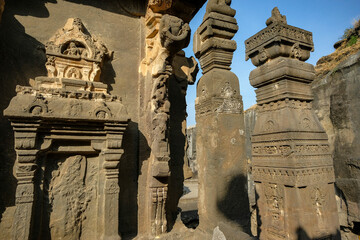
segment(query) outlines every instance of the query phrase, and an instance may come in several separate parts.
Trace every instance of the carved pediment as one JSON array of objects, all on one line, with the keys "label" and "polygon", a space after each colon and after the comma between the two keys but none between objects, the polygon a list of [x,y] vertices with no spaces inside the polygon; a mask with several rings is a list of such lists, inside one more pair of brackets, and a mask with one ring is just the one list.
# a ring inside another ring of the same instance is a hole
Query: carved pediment
[{"label": "carved pediment", "polygon": [[66,78],[89,81],[99,81],[99,80],[103,59],[110,56],[108,49],[99,41],[92,37],[79,18],[69,18],[64,27],[58,30],[53,37],[51,37],[46,45],[46,52],[47,60],[46,67],[48,71],[48,77]]}]

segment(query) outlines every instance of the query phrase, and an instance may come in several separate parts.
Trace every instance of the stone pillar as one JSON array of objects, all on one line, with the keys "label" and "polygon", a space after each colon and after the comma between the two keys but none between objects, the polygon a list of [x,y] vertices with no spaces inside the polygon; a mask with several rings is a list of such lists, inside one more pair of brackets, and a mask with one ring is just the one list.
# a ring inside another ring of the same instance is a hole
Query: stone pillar
[{"label": "stone pillar", "polygon": [[32,239],[32,230],[34,218],[34,210],[36,198],[36,187],[34,182],[37,166],[37,162],[36,164],[38,150],[36,148],[36,143],[37,131],[39,124],[36,122],[14,122],[12,123],[15,133],[15,147],[17,155],[15,166],[15,174],[17,181],[16,196],[16,207],[13,226],[13,239],[19,240]]},{"label": "stone pillar", "polygon": [[169,180],[171,177],[170,165],[174,165],[171,161],[169,138],[170,134],[170,110],[169,87],[169,81],[175,81],[173,77],[174,73],[173,63],[177,65],[181,64],[174,62],[174,57],[180,50],[188,45],[190,38],[190,29],[189,25],[179,18],[165,13],[172,8],[172,1],[150,1],[148,10],[145,17],[146,33],[146,55],[143,61],[140,69],[147,81],[144,85],[144,89],[149,90],[144,95],[145,102],[144,113],[140,113],[145,115],[148,138],[148,142],[151,149],[151,153],[148,160],[148,165],[147,169],[141,171],[146,172],[146,190],[141,185],[139,192],[145,192],[145,200],[139,198],[140,209],[139,214],[139,232],[158,237],[162,234],[167,232],[168,226],[168,220],[174,221],[170,214],[166,212],[169,205],[167,201],[168,197]]},{"label": "stone pillar", "polygon": [[[220,230],[229,239],[247,239],[248,235],[243,232],[249,232],[249,205],[247,191],[247,174],[245,150],[243,107],[242,98],[240,94],[238,77],[230,71],[233,53],[236,49],[236,42],[232,38],[238,30],[236,19],[234,18],[235,12],[228,4],[209,1],[204,19],[194,37],[194,51],[197,58],[199,58],[203,74],[197,85],[196,112],[197,129],[196,150],[198,166],[199,186],[199,230],[211,235],[215,229]],[[209,235],[202,238],[208,239]]]},{"label": "stone pillar", "polygon": [[339,239],[338,232],[339,228],[334,189],[334,176],[333,163],[326,134],[316,117],[312,108],[313,97],[311,93],[310,84],[315,78],[314,66],[304,62],[310,57],[310,53],[313,49],[312,33],[286,24],[286,16],[281,15],[278,9],[274,7],[271,17],[266,21],[267,27],[245,41],[247,59],[251,58],[252,62],[257,68],[250,73],[250,83],[256,88],[257,100],[257,119],[252,137],[252,170],[256,188],[258,212],[258,223],[260,227],[260,239]]}]

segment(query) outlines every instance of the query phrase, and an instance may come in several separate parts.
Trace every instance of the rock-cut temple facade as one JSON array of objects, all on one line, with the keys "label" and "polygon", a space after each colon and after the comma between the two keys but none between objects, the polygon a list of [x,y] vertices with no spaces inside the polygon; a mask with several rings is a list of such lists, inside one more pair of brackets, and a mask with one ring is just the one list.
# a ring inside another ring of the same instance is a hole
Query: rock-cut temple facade
[{"label": "rock-cut temple facade", "polygon": [[[314,96],[311,85],[316,76],[314,66],[306,62],[314,48],[312,33],[287,24],[286,17],[275,7],[266,23],[267,27],[245,41],[246,56],[256,68],[250,72],[249,82],[256,88],[257,106],[252,109],[252,127],[247,127],[238,77],[230,69],[238,43],[232,38],[240,32],[231,0],[172,0],[99,1],[39,0],[19,1],[0,0],[0,111],[0,239],[26,240],[39,239],[65,240],[176,239],[232,240],[239,239],[340,239],[340,224],[355,233],[357,217],[352,216],[347,225],[343,223],[340,188],[346,196],[346,174],[339,174],[333,163],[332,146],[329,142],[327,132],[316,116],[313,105]],[[192,177],[198,188],[196,214],[198,223],[189,227],[184,221],[186,210],[180,208],[180,199],[189,189],[184,186],[184,180]],[[187,87],[196,84],[196,128],[186,131],[186,101]],[[198,29],[190,29],[190,22],[203,5],[206,12]],[[183,49],[189,46],[192,39],[194,56],[186,56]],[[356,199],[346,208],[355,213]],[[198,71],[203,74],[196,83]],[[357,180],[349,178],[353,186]]]}]

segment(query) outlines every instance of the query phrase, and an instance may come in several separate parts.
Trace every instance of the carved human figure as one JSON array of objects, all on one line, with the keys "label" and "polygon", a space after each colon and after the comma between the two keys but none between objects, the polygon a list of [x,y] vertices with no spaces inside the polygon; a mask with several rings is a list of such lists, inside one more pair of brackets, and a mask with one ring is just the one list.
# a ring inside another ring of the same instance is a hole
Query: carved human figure
[{"label": "carved human figure", "polygon": [[77,56],[81,56],[82,51],[81,50],[83,49],[78,48],[74,42],[70,42],[69,46],[67,48],[64,52],[65,55]]}]

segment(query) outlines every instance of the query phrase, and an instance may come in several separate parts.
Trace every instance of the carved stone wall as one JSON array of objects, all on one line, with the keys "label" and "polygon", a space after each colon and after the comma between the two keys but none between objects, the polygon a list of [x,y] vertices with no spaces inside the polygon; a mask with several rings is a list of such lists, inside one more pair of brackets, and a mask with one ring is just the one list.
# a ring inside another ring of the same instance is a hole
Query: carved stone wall
[{"label": "carved stone wall", "polygon": [[312,34],[304,30],[287,25],[285,16],[281,15],[278,9],[274,7],[271,18],[266,21],[267,27],[245,41],[247,58],[251,58],[254,65],[259,67],[250,73],[250,83],[257,88],[257,117],[251,140],[252,146],[252,173],[256,188],[258,219],[260,239],[339,239],[339,226],[335,200],[333,163],[327,136],[316,117],[312,107],[313,98],[309,84],[314,80],[315,74],[314,67],[310,64],[305,63],[313,49]]},{"label": "carved stone wall", "polygon": [[[108,91],[113,95],[121,96],[123,106],[130,106],[127,110],[131,120],[124,136],[123,146],[125,150],[123,157],[128,162],[121,162],[120,174],[123,180],[120,184],[123,190],[119,202],[122,210],[120,214],[120,230],[122,234],[133,233],[137,232],[137,193],[139,168],[138,155],[138,146],[143,134],[138,131],[138,119],[139,111],[138,104],[140,95],[138,91],[139,75],[138,71],[142,52],[142,20],[140,16],[135,17],[129,13],[144,11],[136,6],[142,4],[145,10],[145,1],[138,0],[121,2],[122,7],[116,1],[110,1],[105,4],[97,0],[91,0],[84,2],[67,1],[63,0],[53,1],[46,1],[31,0],[27,1],[6,1],[6,10],[3,14],[0,27],[0,60],[1,64],[0,81],[1,85],[0,92],[0,112],[2,113],[16,94],[16,85],[28,86],[33,83],[35,78],[39,76],[47,76],[45,49],[45,45],[56,31],[64,26],[68,18],[80,18],[93,37],[105,44],[112,53],[112,61],[104,61],[101,71],[100,82],[94,83],[104,83],[108,87]],[[3,160],[0,169],[0,178],[3,183],[0,187],[0,204],[1,232],[6,234],[7,230],[2,228],[3,221],[11,233],[12,214],[15,203],[15,196],[16,180],[13,174],[13,167],[16,157],[14,146],[14,134],[9,121],[1,114],[0,119],[0,155]],[[59,113],[66,113],[69,109],[61,109]],[[78,99],[70,98],[77,104]],[[76,113],[76,105],[72,111]]]},{"label": "carved stone wall", "polygon": [[236,49],[236,42],[232,39],[238,29],[237,23],[234,17],[235,11],[230,6],[230,1],[209,1],[204,19],[194,37],[194,53],[199,60],[204,74],[197,85],[197,96],[195,105],[196,111],[196,156],[198,164],[199,191],[198,206],[199,216],[198,239],[211,239],[213,232],[220,232],[228,239],[246,239],[251,238],[247,235],[250,231],[249,224],[249,205],[247,191],[247,176],[244,129],[244,122],[242,98],[240,94],[238,77],[230,71],[233,53]]},{"label": "carved stone wall", "polygon": [[[14,130],[16,155],[15,174],[17,179],[16,196],[16,208],[13,220],[12,239],[85,239],[87,232],[91,232],[90,239],[119,239],[119,213],[113,209],[119,209],[119,169],[120,159],[124,151],[121,149],[123,136],[129,119],[126,110],[119,97],[107,93],[106,84],[98,83],[103,89],[99,92],[96,87],[83,88],[85,84],[91,86],[88,75],[100,70],[105,57],[106,47],[101,44],[101,49],[93,45],[95,41],[79,19],[70,18],[64,27],[51,38],[46,50],[48,77],[37,77],[34,82],[34,87],[17,86],[17,94],[4,111],[4,115],[9,118]],[[81,55],[68,54],[67,49],[73,44],[73,53]],[[92,164],[88,164],[87,158],[92,158]],[[92,211],[86,211],[90,202]],[[89,66],[98,66],[89,71]],[[49,69],[49,61],[53,62]]]}]

